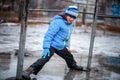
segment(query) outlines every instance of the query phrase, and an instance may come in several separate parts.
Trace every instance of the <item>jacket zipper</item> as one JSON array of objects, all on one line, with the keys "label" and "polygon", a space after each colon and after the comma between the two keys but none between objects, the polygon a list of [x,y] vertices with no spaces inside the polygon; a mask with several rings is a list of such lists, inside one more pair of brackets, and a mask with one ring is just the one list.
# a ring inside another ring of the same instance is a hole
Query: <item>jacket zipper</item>
[{"label": "jacket zipper", "polygon": [[66,43],[70,37],[70,31],[71,33],[70,28],[68,25],[68,34],[65,40],[64,41],[64,45],[65,47]]}]

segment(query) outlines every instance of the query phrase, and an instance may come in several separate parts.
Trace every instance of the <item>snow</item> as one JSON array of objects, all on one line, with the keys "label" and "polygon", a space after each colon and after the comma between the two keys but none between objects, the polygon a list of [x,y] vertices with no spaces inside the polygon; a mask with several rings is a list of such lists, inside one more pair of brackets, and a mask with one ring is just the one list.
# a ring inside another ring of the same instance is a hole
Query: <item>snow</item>
[{"label": "snow", "polygon": [[[109,32],[105,32],[105,35],[103,31],[97,30],[96,29],[96,33],[95,40],[93,50],[93,54],[98,54],[111,55],[118,56],[120,53],[120,34],[113,33]],[[16,49],[19,49],[19,45],[20,31],[20,26],[16,24],[17,25],[12,26],[10,22],[10,26],[9,23],[5,23],[8,25],[0,25],[0,49],[1,53],[3,51],[12,51]],[[78,53],[80,54],[84,54],[88,55],[89,51],[90,43],[91,32],[91,28],[87,28],[85,33],[85,29],[82,27],[79,27],[75,28],[71,37],[71,40],[70,47],[72,51],[76,51],[72,53],[74,53],[74,54]],[[47,30],[49,26],[48,24],[41,24],[39,25],[30,26],[30,24],[27,29],[26,42],[26,46],[24,47],[28,50],[33,51],[42,50],[43,41],[44,35]]]}]

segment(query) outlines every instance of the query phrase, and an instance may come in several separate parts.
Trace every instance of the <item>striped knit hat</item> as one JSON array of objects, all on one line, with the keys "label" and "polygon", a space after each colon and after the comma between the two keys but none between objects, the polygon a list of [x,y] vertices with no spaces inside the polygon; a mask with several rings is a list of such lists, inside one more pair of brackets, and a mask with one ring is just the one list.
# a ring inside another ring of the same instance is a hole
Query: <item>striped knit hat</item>
[{"label": "striped knit hat", "polygon": [[73,5],[69,6],[65,11],[65,14],[73,18],[76,18],[78,16],[79,12],[77,6],[73,6],[75,5],[71,6]]}]

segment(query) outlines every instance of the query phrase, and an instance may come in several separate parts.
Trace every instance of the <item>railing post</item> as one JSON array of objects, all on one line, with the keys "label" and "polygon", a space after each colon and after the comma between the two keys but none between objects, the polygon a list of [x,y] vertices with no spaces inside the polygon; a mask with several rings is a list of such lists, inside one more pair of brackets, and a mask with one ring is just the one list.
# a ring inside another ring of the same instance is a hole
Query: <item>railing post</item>
[{"label": "railing post", "polygon": [[26,36],[27,22],[27,16],[28,10],[27,12],[28,4],[29,0],[20,0],[20,5],[21,15],[20,13],[21,17],[20,15],[21,19],[21,30],[20,35],[19,48],[18,60],[17,67],[16,79],[19,80],[23,79],[22,78],[23,64],[24,60],[24,56],[25,44]]},{"label": "railing post", "polygon": [[89,53],[88,60],[87,69],[90,70],[91,66],[92,57],[93,51],[94,42],[96,30],[97,19],[98,11],[98,0],[96,0],[95,5],[94,15],[93,20],[92,30],[90,42]]}]

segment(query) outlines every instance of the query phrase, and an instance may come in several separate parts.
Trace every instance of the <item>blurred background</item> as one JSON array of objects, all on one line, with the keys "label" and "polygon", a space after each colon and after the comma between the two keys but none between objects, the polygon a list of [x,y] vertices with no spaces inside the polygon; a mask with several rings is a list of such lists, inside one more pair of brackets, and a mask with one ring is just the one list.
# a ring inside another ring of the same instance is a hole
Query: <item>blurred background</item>
[{"label": "blurred background", "polygon": [[[93,18],[94,11],[95,5],[95,0],[29,0],[29,6],[28,10],[29,14],[28,13],[28,18],[31,19],[37,20],[37,19],[42,17],[46,18],[46,16],[49,20],[49,17],[53,17],[56,14],[63,10],[69,5],[73,4],[78,6],[80,13],[79,17],[77,21],[79,24],[80,26],[80,23],[84,24],[88,22],[84,19],[92,20]],[[19,2],[20,4],[19,0],[0,0],[0,17],[1,23],[4,19],[4,21],[9,22],[19,22],[20,20],[20,11]],[[118,0],[99,0],[98,11],[99,14],[97,15],[107,15],[116,16],[120,16],[120,1]],[[112,29],[117,30],[120,28],[120,20],[118,19],[116,19],[112,17],[113,18],[108,18],[98,17],[98,20],[102,20],[104,25],[108,25],[107,26],[106,28],[110,28],[112,31]],[[36,23],[40,23],[41,21],[37,21]],[[47,22],[44,20],[43,19],[42,22]],[[86,15],[84,14],[85,12],[86,14]],[[115,29],[116,28],[118,29]]]}]

